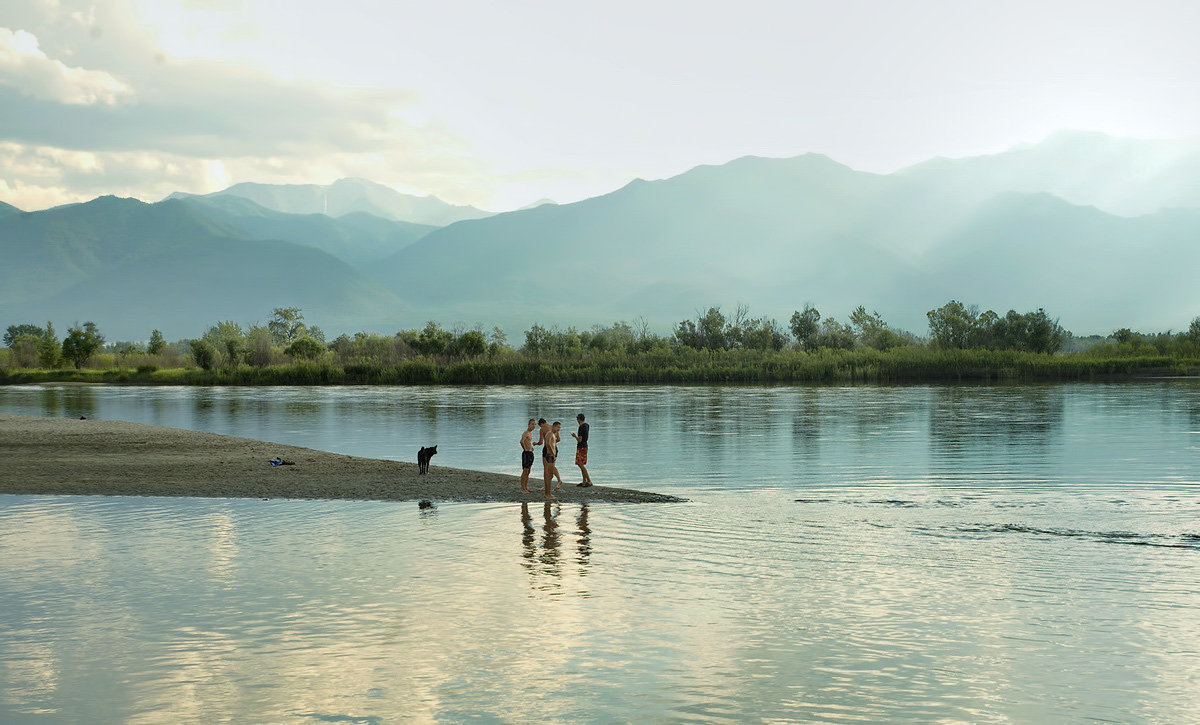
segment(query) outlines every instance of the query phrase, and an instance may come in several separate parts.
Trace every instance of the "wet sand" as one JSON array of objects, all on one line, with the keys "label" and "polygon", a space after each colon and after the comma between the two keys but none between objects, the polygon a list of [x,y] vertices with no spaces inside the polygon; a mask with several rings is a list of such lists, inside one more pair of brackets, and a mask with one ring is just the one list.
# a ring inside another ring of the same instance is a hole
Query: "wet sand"
[{"label": "wet sand", "polygon": [[[416,463],[369,459],[241,438],[119,421],[48,418],[0,414],[0,493],[279,498],[515,502],[544,500],[540,460],[536,462],[530,479],[531,494],[521,493],[517,476],[438,466],[436,456],[426,475],[418,475]],[[598,485],[584,489],[569,484],[555,494],[561,501],[656,502],[682,501],[677,497]],[[277,456],[296,465],[271,466],[268,461]]]}]

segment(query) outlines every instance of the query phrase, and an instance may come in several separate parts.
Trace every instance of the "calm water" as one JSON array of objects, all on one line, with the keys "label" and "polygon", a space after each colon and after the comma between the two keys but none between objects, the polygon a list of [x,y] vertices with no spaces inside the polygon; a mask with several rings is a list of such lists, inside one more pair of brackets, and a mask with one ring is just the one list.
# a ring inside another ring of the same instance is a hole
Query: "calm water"
[{"label": "calm water", "polygon": [[583,409],[593,424],[590,468],[597,482],[681,494],[692,501],[674,505],[441,504],[431,512],[408,503],[0,496],[0,722],[38,716],[77,721],[581,721],[1192,722],[1200,710],[1200,383],[1182,380],[1119,385],[773,388],[728,387],[212,389],[0,387],[0,412],[132,420],[219,432],[366,456],[412,460],[419,445],[439,444],[435,464],[515,472],[518,433],[530,414],[569,422]]}]

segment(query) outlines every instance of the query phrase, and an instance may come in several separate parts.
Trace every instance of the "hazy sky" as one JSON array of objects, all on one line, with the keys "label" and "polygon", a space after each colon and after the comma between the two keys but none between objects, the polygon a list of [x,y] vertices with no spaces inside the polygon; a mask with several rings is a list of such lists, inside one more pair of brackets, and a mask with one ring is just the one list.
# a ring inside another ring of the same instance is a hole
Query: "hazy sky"
[{"label": "hazy sky", "polygon": [[995,152],[1069,127],[1147,138],[1200,138],[1200,4],[1193,0],[986,2],[973,0],[660,2],[652,0],[415,2],[222,0],[0,0],[0,199],[28,210],[113,193],[155,201],[173,190],[208,192],[238,182],[327,183],[344,176],[362,176],[407,191],[502,211],[545,197],[566,202],[612,190],[635,177],[658,178],[745,155],[792,156],[815,150],[862,170],[887,171],[937,155],[959,156]]}]

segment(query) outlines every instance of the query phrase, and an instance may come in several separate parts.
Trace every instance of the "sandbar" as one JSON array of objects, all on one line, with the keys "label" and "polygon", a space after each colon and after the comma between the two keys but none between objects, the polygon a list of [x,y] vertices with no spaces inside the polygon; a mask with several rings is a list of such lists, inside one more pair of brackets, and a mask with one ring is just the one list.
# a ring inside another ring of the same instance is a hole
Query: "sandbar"
[{"label": "sandbar", "polygon": [[[0,414],[0,494],[33,494],[114,495],[255,498],[464,501],[475,502],[523,502],[544,500],[540,460],[534,467],[530,481],[531,494],[520,493],[518,476],[440,466],[435,458],[426,475],[419,475],[416,463],[364,458],[231,436],[111,420],[55,418]],[[600,485],[582,488],[568,484],[554,495],[564,502],[597,501],[639,503],[684,501],[679,497]],[[269,461],[276,456],[295,465],[270,466]]]}]

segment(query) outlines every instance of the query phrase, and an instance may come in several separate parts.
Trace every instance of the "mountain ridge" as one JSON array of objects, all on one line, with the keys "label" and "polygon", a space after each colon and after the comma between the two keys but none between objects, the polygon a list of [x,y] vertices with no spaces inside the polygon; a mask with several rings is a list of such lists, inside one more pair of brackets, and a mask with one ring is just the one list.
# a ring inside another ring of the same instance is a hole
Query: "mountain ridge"
[{"label": "mountain ridge", "polygon": [[[0,311],[13,323],[51,319],[73,321],[92,309],[111,317],[97,322],[121,337],[144,337],[142,308],[164,310],[156,299],[177,288],[182,302],[170,309],[175,333],[194,335],[220,318],[261,319],[277,306],[302,306],[309,321],[333,333],[417,328],[430,318],[449,326],[498,325],[514,334],[534,324],[587,326],[643,317],[661,332],[709,305],[749,304],[752,314],[784,321],[807,303],[841,319],[858,304],[879,311],[890,324],[922,334],[926,311],[953,299],[1001,311],[1044,307],[1071,329],[1084,333],[1111,331],[1112,327],[1179,328],[1200,312],[1200,294],[1189,275],[1200,266],[1200,194],[1188,206],[1171,203],[1188,196],[1164,181],[1190,169],[1190,145],[1154,146],[1145,173],[1162,183],[1145,190],[1126,178],[1099,178],[1092,191],[1097,204],[1066,200],[1053,191],[1085,178],[1096,169],[1121,169],[1142,145],[1069,134],[983,159],[935,160],[886,175],[859,171],[818,153],[783,159],[745,156],[720,165],[704,165],[667,179],[636,179],[609,193],[567,204],[545,204],[436,227],[406,224],[360,210],[338,216],[278,212],[239,195],[175,195],[154,204],[108,196],[42,211],[0,213],[0,251],[9,264],[0,269]],[[1098,150],[1094,165],[1040,175],[1094,141]],[[1148,205],[1157,198],[1154,212],[1119,215],[1104,204]]]},{"label": "mountain ridge", "polygon": [[198,195],[175,192],[166,198],[193,196],[209,198],[224,196],[234,196],[248,199],[268,209],[284,213],[301,214],[324,214],[333,218],[354,212],[366,212],[386,219],[433,226],[443,226],[460,220],[486,217],[493,213],[469,206],[453,205],[431,196],[419,196],[404,194],[381,184],[360,178],[344,178],[326,185],[310,184],[269,184],[254,182],[243,182],[209,194]]}]

